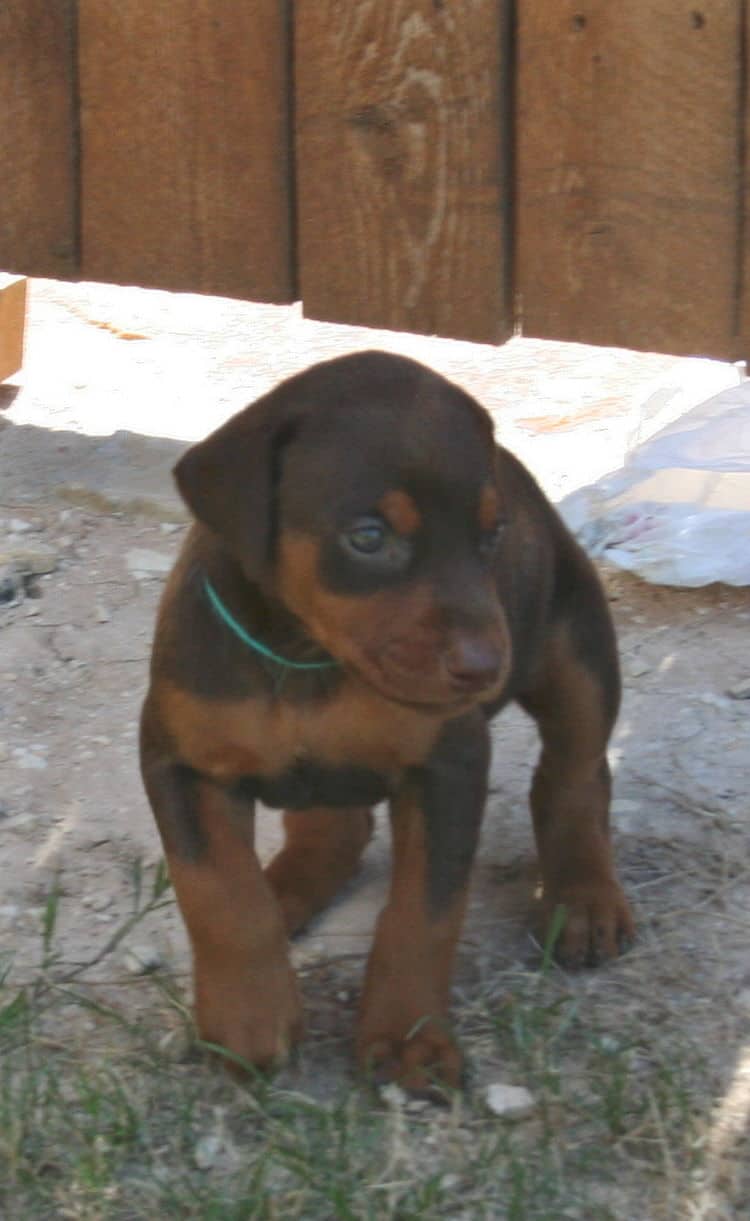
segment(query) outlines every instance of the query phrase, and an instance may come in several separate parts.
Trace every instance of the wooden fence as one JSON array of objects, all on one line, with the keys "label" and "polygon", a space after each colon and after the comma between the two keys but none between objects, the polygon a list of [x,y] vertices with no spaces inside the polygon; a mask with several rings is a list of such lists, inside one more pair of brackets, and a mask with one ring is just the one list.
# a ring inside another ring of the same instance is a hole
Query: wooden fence
[{"label": "wooden fence", "polygon": [[740,359],[747,356],[750,332],[747,210],[748,0],[285,0],[0,0],[0,268],[60,278],[85,278],[285,302],[301,297],[308,316],[496,343],[521,326],[526,335]]}]

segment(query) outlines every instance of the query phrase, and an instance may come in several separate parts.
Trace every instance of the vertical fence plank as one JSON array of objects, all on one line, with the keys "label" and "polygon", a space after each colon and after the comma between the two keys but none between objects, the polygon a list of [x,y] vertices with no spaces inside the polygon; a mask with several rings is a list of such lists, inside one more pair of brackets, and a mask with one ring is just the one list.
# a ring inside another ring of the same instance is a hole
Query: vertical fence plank
[{"label": "vertical fence plank", "polygon": [[524,334],[664,351],[732,356],[736,348],[733,302],[736,294],[738,158],[737,116],[740,81],[739,0],[629,0],[628,4],[596,0],[524,0],[519,5],[518,58],[518,220],[517,279],[521,295]]},{"label": "vertical fence plank", "polygon": [[245,297],[258,300],[285,301],[293,296],[290,250],[287,29],[284,6],[276,0],[171,0],[166,4],[137,0],[116,4],[101,0],[79,0],[80,86],[82,106],[83,274],[90,278]]},{"label": "vertical fence plank", "polygon": [[356,0],[297,0],[295,11],[296,137],[300,278],[305,313],[319,319],[418,331],[493,343],[507,336],[511,324],[508,306],[506,128],[509,102],[505,65],[507,49],[504,0]]},{"label": "vertical fence plank", "polygon": [[73,93],[73,5],[71,0],[7,0],[0,4],[0,163],[3,172],[0,187],[0,269],[60,278],[76,274],[76,183]]}]

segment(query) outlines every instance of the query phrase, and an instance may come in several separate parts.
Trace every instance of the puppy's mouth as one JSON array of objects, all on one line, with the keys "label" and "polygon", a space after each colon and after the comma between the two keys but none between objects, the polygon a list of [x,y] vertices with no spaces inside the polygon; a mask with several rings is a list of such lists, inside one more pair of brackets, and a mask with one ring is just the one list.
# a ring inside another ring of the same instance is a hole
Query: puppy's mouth
[{"label": "puppy's mouth", "polygon": [[360,676],[388,699],[407,706],[457,714],[490,699],[502,690],[509,673],[509,650],[490,640],[464,640],[415,665],[396,647],[380,650],[366,649],[353,661]]}]

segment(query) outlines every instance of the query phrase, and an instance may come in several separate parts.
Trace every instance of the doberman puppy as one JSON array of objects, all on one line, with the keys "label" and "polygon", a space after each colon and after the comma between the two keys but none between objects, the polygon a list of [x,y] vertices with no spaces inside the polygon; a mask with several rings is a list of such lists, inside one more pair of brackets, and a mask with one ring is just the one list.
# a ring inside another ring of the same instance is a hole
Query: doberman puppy
[{"label": "doberman puppy", "polygon": [[[462,1061],[447,1024],[451,973],[485,801],[489,752],[488,718],[514,699],[536,720],[543,745],[530,796],[547,921],[561,904],[566,917],[557,952],[570,965],[594,964],[617,955],[633,935],[633,921],[613,867],[608,826],[610,779],[605,750],[620,700],[616,645],[605,599],[588,560],[522,464],[494,442],[490,417],[466,392],[411,359],[363,351],[316,365],[278,386],[185,453],[174,470],[179,490],[196,518],[162,597],[153,652],[151,682],[142,717],[141,768],[192,945],[197,1022],[201,1036],[255,1066],[271,1066],[301,1035],[301,1009],[286,940],[324,906],[355,870],[371,832],[371,805],[389,800],[394,862],[389,897],[377,923],[358,1017],[357,1052],[360,1064],[411,1089],[460,1082]],[[253,850],[254,801],[284,809],[285,845],[264,871]]]}]

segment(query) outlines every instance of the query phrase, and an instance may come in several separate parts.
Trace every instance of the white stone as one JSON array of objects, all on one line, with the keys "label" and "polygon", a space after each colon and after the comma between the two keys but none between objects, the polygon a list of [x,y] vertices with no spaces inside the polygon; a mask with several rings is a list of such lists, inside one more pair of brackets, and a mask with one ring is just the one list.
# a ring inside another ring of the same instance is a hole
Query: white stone
[{"label": "white stone", "polygon": [[139,975],[148,974],[156,970],[163,965],[162,955],[156,947],[146,944],[141,944],[129,948],[122,957],[123,966],[131,975]]},{"label": "white stone", "polygon": [[156,579],[164,577],[171,569],[174,561],[173,557],[150,549],[135,548],[128,551],[125,558],[127,567],[130,573],[138,580]]},{"label": "white stone", "polygon": [[636,656],[625,660],[623,667],[623,671],[626,678],[631,679],[636,679],[650,673],[653,667],[643,659]]},{"label": "white stone", "polygon": [[46,769],[47,763],[45,759],[31,750],[27,750],[22,748],[16,748],[13,753],[15,762],[18,767],[24,770],[41,770]]},{"label": "white stone", "polygon": [[382,1100],[389,1106],[396,1108],[403,1108],[407,1101],[407,1096],[404,1090],[394,1082],[392,1082],[380,1087],[379,1093]]},{"label": "white stone", "polygon": [[89,901],[87,905],[91,907],[94,911],[101,912],[110,906],[112,902],[112,896],[105,893],[101,893],[88,896]]},{"label": "white stone", "polygon": [[57,555],[53,548],[41,543],[28,543],[19,538],[15,539],[11,536],[0,549],[0,567],[11,566],[18,572],[33,575],[40,575],[52,572],[57,568]]},{"label": "white stone", "polygon": [[214,1165],[222,1147],[222,1139],[216,1134],[206,1134],[197,1141],[194,1148],[193,1159],[197,1168],[201,1170],[208,1170]]},{"label": "white stone", "polygon": [[536,1105],[535,1101],[531,1093],[524,1087],[520,1087],[499,1083],[492,1083],[487,1087],[485,1098],[488,1109],[494,1114],[502,1118],[515,1119],[525,1118],[532,1113]]}]

